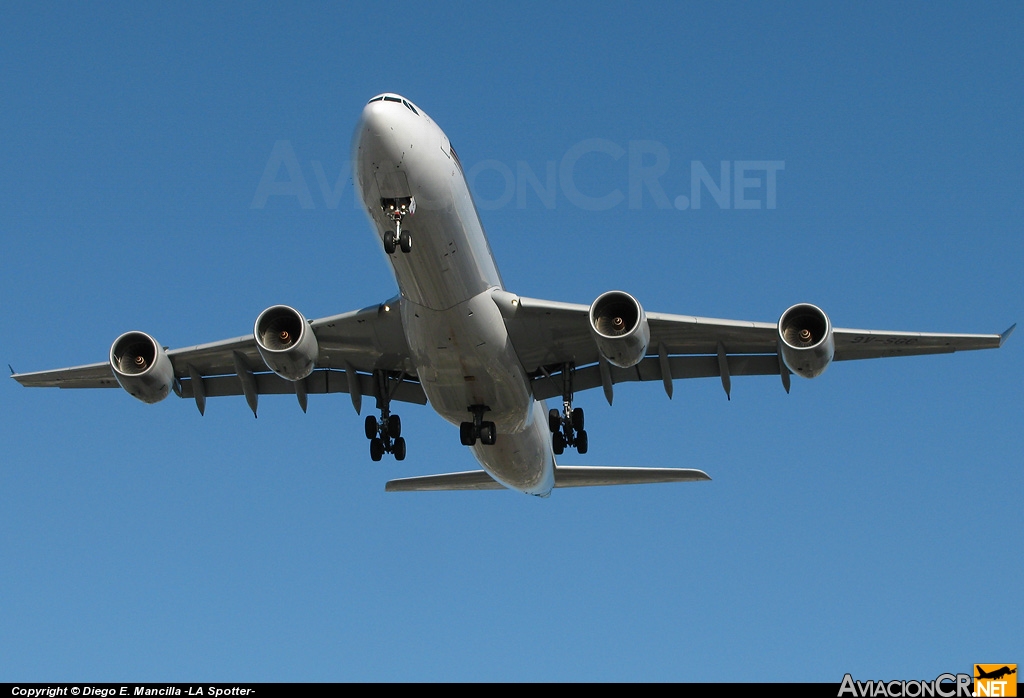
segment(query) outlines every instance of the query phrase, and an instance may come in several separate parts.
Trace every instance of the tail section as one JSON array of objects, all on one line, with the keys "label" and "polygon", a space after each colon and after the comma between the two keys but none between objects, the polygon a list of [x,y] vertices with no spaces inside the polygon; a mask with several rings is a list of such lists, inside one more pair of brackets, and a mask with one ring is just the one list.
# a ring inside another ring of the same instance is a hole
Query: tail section
[{"label": "tail section", "polygon": [[[555,488],[603,486],[635,484],[652,484],[702,481],[711,479],[705,472],[695,469],[590,466],[555,466]],[[398,479],[386,483],[385,490],[389,492],[479,490],[497,490],[506,489],[482,470],[460,472]]]}]

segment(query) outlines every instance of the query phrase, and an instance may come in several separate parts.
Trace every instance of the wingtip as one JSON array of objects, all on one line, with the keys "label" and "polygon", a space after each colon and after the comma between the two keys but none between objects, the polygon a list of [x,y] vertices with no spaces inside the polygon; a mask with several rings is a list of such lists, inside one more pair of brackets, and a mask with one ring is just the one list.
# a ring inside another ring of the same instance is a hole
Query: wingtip
[{"label": "wingtip", "polygon": [[1018,324],[1015,323],[1000,335],[1000,339],[999,346],[1001,347],[1013,332]]}]

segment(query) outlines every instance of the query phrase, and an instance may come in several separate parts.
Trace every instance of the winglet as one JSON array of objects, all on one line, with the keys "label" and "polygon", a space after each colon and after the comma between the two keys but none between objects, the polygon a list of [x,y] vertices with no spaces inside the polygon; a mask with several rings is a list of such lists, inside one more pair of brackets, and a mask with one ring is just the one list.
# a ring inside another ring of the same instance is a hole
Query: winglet
[{"label": "winglet", "polygon": [[9,363],[8,365],[9,369],[12,376],[16,375],[15,374],[15,372],[13,368]]},{"label": "winglet", "polygon": [[1001,347],[1016,328],[1016,323],[1015,323],[1001,334],[1000,337],[999,346]]}]

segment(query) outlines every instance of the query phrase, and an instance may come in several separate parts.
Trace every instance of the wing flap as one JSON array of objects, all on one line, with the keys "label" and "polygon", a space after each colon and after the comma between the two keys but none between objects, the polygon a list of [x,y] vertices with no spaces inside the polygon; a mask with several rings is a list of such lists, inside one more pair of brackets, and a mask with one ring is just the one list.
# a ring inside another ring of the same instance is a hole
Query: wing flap
[{"label": "wing flap", "polygon": [[[721,375],[717,356],[670,356],[668,360],[673,380],[696,378],[717,377]],[[778,355],[727,355],[730,376],[765,375],[779,375],[780,365]],[[613,384],[637,381],[663,381],[659,356],[649,356],[635,366],[627,369],[608,366]],[[533,382],[534,395],[537,400],[555,398],[562,396],[562,382],[560,373],[549,376],[540,375]],[[595,364],[574,370],[573,387],[577,392],[602,386],[600,365]]]},{"label": "wing flap", "polygon": [[[308,394],[350,393],[348,374],[344,370],[330,369],[317,369],[303,381]],[[202,378],[205,397],[218,397],[243,395],[241,380],[235,375],[222,375]],[[258,394],[296,394],[296,388],[294,383],[271,373],[260,373],[253,376],[256,382]],[[427,403],[426,395],[418,382],[407,379],[391,385],[391,400],[423,405]],[[360,386],[360,395],[376,396],[378,389],[371,375],[356,373]],[[179,381],[179,395],[183,398],[194,398],[194,388],[191,379],[185,378]]]}]

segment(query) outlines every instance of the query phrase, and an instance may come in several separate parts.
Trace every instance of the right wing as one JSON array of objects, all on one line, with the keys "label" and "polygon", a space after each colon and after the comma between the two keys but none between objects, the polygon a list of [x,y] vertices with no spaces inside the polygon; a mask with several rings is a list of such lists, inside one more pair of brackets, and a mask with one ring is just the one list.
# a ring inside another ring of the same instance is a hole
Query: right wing
[{"label": "right wing", "polygon": [[[296,394],[305,409],[305,394],[350,393],[358,413],[362,395],[377,397],[386,389],[392,400],[426,405],[426,398],[409,359],[409,350],[402,328],[397,298],[375,306],[310,322],[319,350],[314,371],[302,381],[293,382],[280,377],[269,370],[261,358],[253,335],[167,351],[174,373],[174,390],[181,398],[194,398],[201,412],[205,411],[205,398],[232,395],[245,395],[252,410],[256,413],[256,396],[263,394]],[[109,362],[74,367],[13,375],[14,379],[26,387],[92,388],[120,388]]]},{"label": "right wing", "polygon": [[[603,359],[590,331],[589,306],[520,297],[504,291],[493,294],[504,315],[510,338],[525,369],[533,378],[533,388],[536,399],[560,397],[563,389],[561,372],[566,365],[573,365],[572,387],[576,392],[602,386],[610,403],[613,384],[634,381],[661,381],[671,397],[673,380],[720,376],[728,394],[731,376],[758,375],[778,375],[788,390],[790,372],[779,355],[778,324],[655,313],[646,313],[651,334],[646,357],[630,368],[617,368]],[[1000,334],[953,334],[865,330],[834,328],[835,361],[945,353],[1001,347],[1015,326]]]}]

